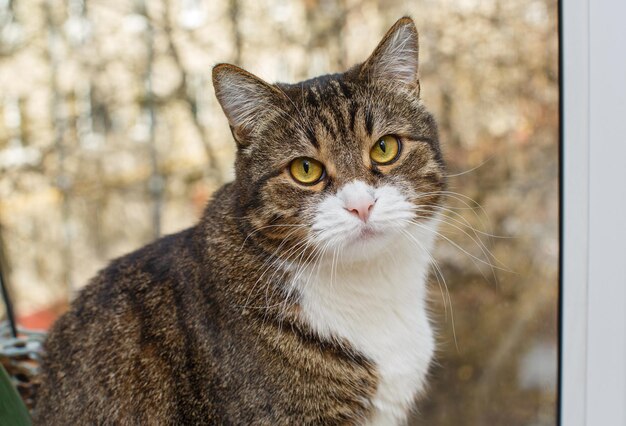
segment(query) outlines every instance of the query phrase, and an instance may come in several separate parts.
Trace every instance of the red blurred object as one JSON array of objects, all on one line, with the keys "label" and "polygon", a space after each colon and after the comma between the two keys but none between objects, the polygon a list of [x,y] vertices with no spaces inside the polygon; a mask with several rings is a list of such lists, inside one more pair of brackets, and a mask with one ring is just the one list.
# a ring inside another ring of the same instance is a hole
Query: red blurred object
[{"label": "red blurred object", "polygon": [[21,316],[18,315],[17,321],[19,327],[32,330],[48,330],[54,322],[67,308],[67,304],[63,303],[58,303],[42,310],[27,315]]}]

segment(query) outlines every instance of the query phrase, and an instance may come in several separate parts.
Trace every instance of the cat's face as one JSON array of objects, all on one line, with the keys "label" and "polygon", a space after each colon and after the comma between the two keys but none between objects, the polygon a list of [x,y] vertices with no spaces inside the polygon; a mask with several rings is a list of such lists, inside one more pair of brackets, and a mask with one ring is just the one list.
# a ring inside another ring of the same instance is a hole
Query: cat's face
[{"label": "cat's face", "polygon": [[424,225],[436,212],[444,184],[444,175],[435,122],[420,100],[417,73],[417,34],[412,20],[404,18],[394,25],[367,61],[343,74],[320,77],[302,83],[269,85],[242,70],[229,65],[218,65],[214,71],[214,81],[218,98],[229,120],[238,148],[236,167],[236,184],[240,193],[239,212],[245,232],[268,251],[297,262],[307,262],[316,254],[341,252],[343,261],[366,259],[393,248],[391,244],[415,223]]}]

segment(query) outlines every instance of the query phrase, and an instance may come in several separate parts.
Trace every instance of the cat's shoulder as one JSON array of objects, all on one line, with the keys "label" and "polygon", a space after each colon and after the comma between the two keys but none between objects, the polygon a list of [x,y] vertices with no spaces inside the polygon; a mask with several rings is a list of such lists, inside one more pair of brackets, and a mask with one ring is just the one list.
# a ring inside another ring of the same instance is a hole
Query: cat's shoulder
[{"label": "cat's shoulder", "polygon": [[193,256],[195,228],[189,228],[183,231],[163,237],[134,251],[113,260],[95,275],[84,288],[80,290],[72,304],[72,308],[78,313],[85,308],[91,311],[102,309],[113,310],[120,306],[121,299],[145,298],[148,294],[153,295],[158,294],[162,286],[173,278],[180,267],[180,263],[187,259],[187,265]]}]

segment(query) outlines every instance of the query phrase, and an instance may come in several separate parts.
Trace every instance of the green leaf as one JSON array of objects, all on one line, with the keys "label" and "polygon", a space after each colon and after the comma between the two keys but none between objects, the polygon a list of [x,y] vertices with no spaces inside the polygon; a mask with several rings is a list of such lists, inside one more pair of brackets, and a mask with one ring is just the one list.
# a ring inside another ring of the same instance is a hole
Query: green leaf
[{"label": "green leaf", "polygon": [[7,373],[2,365],[0,363],[0,425],[23,426],[30,426],[32,423],[28,411],[21,398],[17,390],[13,385]]}]

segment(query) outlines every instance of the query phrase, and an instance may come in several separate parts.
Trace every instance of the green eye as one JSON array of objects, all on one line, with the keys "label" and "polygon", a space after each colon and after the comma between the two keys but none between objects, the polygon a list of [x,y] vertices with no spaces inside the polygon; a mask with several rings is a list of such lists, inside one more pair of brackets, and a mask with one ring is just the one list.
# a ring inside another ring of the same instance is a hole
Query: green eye
[{"label": "green eye", "polygon": [[387,135],[379,139],[370,150],[370,157],[376,164],[387,164],[396,160],[400,152],[401,146],[399,140],[395,136]]},{"label": "green eye", "polygon": [[319,161],[306,157],[301,157],[292,161],[289,168],[292,177],[299,183],[306,185],[312,185],[320,181],[324,175],[324,166]]}]

